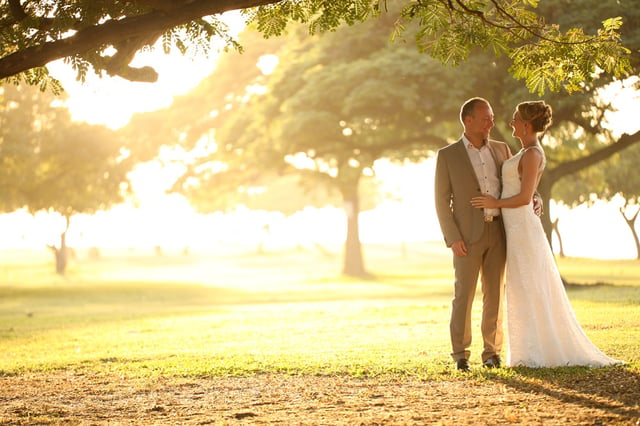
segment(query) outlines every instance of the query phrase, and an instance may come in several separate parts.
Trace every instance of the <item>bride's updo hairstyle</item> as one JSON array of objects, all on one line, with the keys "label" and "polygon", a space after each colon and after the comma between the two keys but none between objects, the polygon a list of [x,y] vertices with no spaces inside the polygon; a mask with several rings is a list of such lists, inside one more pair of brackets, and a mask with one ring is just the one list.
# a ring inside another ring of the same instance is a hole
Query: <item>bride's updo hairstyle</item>
[{"label": "bride's updo hairstyle", "polygon": [[530,123],[534,132],[544,132],[552,123],[552,108],[543,101],[528,101],[518,104],[516,109],[519,114],[521,119]]}]

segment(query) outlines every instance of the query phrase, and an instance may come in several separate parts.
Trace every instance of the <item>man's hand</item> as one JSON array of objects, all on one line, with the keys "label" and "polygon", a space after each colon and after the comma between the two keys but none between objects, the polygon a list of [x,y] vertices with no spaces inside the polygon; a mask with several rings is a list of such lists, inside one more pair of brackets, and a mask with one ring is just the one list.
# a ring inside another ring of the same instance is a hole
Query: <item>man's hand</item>
[{"label": "man's hand", "polygon": [[537,216],[541,216],[543,213],[543,204],[538,194],[534,194],[533,199],[533,206],[534,212]]},{"label": "man's hand", "polygon": [[459,240],[455,242],[451,245],[451,247],[452,251],[455,256],[466,256],[467,254],[467,250],[466,245],[463,240]]}]

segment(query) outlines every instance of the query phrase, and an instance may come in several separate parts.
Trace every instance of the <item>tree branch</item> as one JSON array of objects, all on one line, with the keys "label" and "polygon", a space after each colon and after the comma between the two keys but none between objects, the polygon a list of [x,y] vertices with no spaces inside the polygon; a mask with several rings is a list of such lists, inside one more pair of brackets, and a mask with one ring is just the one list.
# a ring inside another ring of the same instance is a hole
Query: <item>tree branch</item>
[{"label": "tree branch", "polygon": [[[590,37],[579,41],[571,42],[563,41],[556,39],[552,39],[541,34],[538,30],[544,28],[539,26],[527,25],[519,21],[517,18],[500,6],[499,2],[495,0],[491,0],[491,2],[500,15],[513,23],[515,26],[500,24],[499,23],[487,18],[484,12],[470,8],[461,0],[456,0],[455,2],[465,13],[476,16],[487,25],[502,30],[507,31],[512,34],[514,33],[514,29],[518,28],[524,30],[537,39],[542,40],[561,45],[577,45],[589,43],[593,41],[595,37]],[[453,5],[451,0],[448,0],[448,4],[451,10],[455,10],[455,5]],[[524,41],[525,39],[519,36],[517,37]]]},{"label": "tree branch", "polygon": [[558,166],[549,170],[549,176],[554,183],[564,176],[570,175],[606,159],[628,147],[640,141],[640,131],[631,135],[627,134],[623,134],[618,141],[607,146],[587,156],[571,161],[565,162]]},{"label": "tree branch", "polygon": [[16,22],[19,22],[27,18],[28,16],[24,10],[20,2],[20,0],[9,0],[9,4],[11,12]]},{"label": "tree branch", "polygon": [[[15,21],[9,21],[9,25],[11,25],[22,22],[29,18],[29,16],[24,9],[20,1],[21,0],[9,0],[9,7],[12,15]],[[41,30],[48,28],[53,24],[53,19],[45,17],[41,17],[36,20],[39,26],[31,27],[36,29]]]},{"label": "tree branch", "polygon": [[[257,6],[277,3],[282,0],[196,0],[189,2],[179,2],[176,8],[167,13],[161,10],[153,10],[146,14],[115,20],[110,20],[98,25],[81,29],[71,36],[63,39],[43,43],[23,49],[0,59],[0,79],[6,78],[34,68],[41,67],[52,61],[96,50],[96,46],[116,45],[117,43],[149,37],[155,34],[161,34],[172,28],[206,16],[221,14],[228,11],[251,8]],[[19,0],[12,0],[13,4]],[[123,57],[129,56],[123,53]]]},{"label": "tree branch", "polygon": [[117,75],[131,81],[148,82],[153,82],[157,81],[158,75],[156,71],[151,67],[146,66],[140,68],[132,67],[129,65],[138,50],[147,45],[153,45],[162,34],[156,33],[149,36],[143,36],[130,39],[114,44],[118,52],[109,58],[105,69],[109,75],[113,76]]}]

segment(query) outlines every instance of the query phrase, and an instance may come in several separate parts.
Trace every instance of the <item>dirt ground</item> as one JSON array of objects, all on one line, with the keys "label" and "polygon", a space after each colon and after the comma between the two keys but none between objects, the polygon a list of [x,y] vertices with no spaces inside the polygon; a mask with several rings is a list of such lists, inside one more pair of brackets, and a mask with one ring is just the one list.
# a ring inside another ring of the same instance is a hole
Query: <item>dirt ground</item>
[{"label": "dirt ground", "polygon": [[498,376],[448,376],[438,381],[423,381],[412,378],[372,378],[260,375],[249,377],[218,377],[195,379],[162,378],[158,379],[131,379],[116,375],[89,375],[68,372],[42,373],[0,377],[0,424],[14,425],[53,424],[101,425],[108,424],[190,424],[201,425],[270,424],[347,425],[413,425],[436,424],[444,425],[477,424],[492,425],[509,424],[572,425],[640,425],[640,379],[638,374],[625,369],[614,369],[602,374],[588,374],[577,379],[557,381],[531,378],[505,379]]}]

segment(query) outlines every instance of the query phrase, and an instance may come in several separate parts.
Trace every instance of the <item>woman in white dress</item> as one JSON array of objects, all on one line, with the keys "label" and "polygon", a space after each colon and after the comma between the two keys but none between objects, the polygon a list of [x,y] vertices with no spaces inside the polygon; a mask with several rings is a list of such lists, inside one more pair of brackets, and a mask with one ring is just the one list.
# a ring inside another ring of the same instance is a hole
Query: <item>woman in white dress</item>
[{"label": "woman in white dress", "polygon": [[543,100],[519,103],[510,124],[513,129],[513,136],[521,140],[522,150],[502,165],[502,194],[500,200],[488,195],[474,198],[471,203],[478,208],[501,208],[507,239],[506,296],[508,343],[506,366],[548,367],[569,366],[588,366],[597,367],[617,364],[622,362],[607,357],[588,338],[578,322],[567,295],[541,223],[531,207],[532,199],[547,162],[538,137],[552,123],[552,109]]}]

